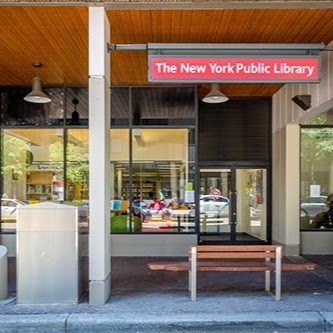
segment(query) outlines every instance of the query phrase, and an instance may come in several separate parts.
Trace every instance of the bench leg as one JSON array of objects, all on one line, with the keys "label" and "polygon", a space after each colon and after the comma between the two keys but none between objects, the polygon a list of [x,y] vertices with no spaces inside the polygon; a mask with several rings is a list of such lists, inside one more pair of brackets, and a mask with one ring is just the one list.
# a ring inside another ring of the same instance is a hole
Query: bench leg
[{"label": "bench leg", "polygon": [[196,279],[197,281],[196,271],[194,272],[192,272],[191,275],[190,289],[191,299],[192,301],[196,301],[196,297],[197,287],[196,285],[197,283]]},{"label": "bench leg", "polygon": [[191,250],[191,265],[189,273],[189,275],[190,281],[189,279],[190,284],[189,289],[190,289],[191,299],[192,301],[196,301],[197,283],[197,261],[196,248],[193,247]]},{"label": "bench leg", "polygon": [[277,247],[276,252],[275,278],[275,297],[276,301],[280,301],[281,299],[281,258],[282,256],[280,247]]},{"label": "bench leg", "polygon": [[192,276],[191,272],[191,268],[188,273],[188,290],[191,291],[191,281],[192,277],[190,276]]},{"label": "bench leg", "polygon": [[265,291],[270,292],[270,284],[271,278],[270,271],[265,271]]}]

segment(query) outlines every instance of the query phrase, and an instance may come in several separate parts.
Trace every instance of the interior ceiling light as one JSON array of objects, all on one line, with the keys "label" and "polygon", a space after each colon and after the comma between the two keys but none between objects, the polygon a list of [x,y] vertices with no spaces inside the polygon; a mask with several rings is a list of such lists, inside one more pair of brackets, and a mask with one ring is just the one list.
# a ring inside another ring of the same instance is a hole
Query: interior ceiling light
[{"label": "interior ceiling light", "polygon": [[33,78],[32,85],[32,91],[26,96],[24,98],[25,101],[33,103],[47,103],[51,102],[51,100],[42,90],[43,84],[41,79],[38,75],[38,69],[42,67],[42,63],[37,62],[33,62],[33,66],[36,70],[36,77]]},{"label": "interior ceiling light", "polygon": [[211,90],[202,100],[203,102],[210,103],[221,103],[225,102],[229,100],[229,98],[222,93],[219,89],[219,84],[217,83],[212,83],[211,86]]}]

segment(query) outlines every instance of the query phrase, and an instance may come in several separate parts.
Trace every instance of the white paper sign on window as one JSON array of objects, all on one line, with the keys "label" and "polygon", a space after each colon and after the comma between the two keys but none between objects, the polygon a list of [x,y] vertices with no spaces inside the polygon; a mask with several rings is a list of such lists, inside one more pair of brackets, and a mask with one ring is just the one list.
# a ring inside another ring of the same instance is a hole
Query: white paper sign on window
[{"label": "white paper sign on window", "polygon": [[186,203],[194,203],[195,198],[194,197],[194,192],[196,191],[192,190],[186,190],[185,193],[185,198],[184,198]]},{"label": "white paper sign on window", "polygon": [[320,195],[320,185],[310,185],[310,197],[319,197]]}]

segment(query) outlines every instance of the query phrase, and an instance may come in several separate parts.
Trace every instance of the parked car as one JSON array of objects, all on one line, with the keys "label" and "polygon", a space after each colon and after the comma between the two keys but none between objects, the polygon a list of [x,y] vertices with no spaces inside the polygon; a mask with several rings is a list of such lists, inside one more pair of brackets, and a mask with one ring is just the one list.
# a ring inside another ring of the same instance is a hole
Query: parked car
[{"label": "parked car", "polygon": [[1,217],[4,218],[11,218],[16,219],[16,217],[17,207],[26,205],[26,203],[16,199],[5,198],[1,198]]},{"label": "parked car", "polygon": [[328,210],[327,203],[327,196],[320,196],[316,197],[306,196],[308,197],[303,197],[301,200],[301,218],[308,216],[311,220],[319,213],[324,212]]},{"label": "parked car", "polygon": [[206,195],[202,195],[201,197],[200,195],[200,211],[203,212],[216,212],[217,214],[228,213],[229,201],[230,200],[226,197],[222,196]]}]

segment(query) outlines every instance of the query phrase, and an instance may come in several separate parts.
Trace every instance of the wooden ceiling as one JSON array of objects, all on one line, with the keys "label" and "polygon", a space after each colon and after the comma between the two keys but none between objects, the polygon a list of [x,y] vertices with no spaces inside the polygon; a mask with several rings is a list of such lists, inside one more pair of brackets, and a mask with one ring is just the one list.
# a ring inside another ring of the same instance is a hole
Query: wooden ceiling
[{"label": "wooden ceiling", "polygon": [[[179,43],[330,43],[333,39],[333,8],[247,9],[151,9],[137,10],[121,9],[106,9],[111,26],[111,44]],[[36,73],[31,63],[38,61],[44,63],[40,73],[45,86],[79,86],[88,84],[88,8],[67,6],[60,7],[50,6],[1,6],[0,13],[0,85],[30,85]],[[111,78],[112,85],[149,85],[147,78],[147,53],[143,51],[112,51],[111,58],[112,71]],[[280,88],[281,84],[225,84],[220,88],[227,96],[271,96]],[[208,89],[208,85],[203,85],[201,90],[204,94]]]}]

